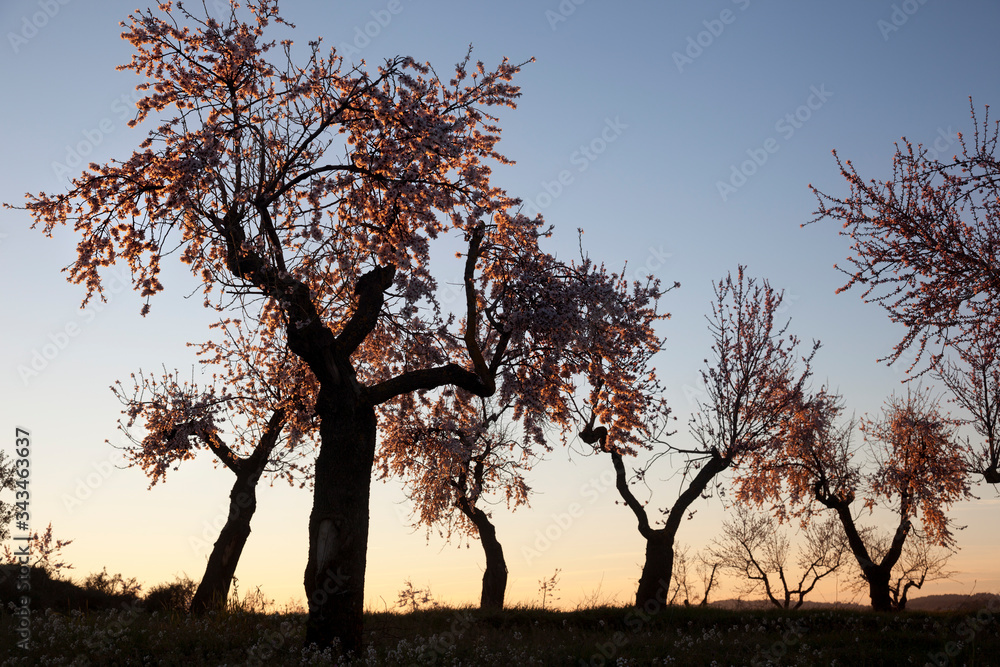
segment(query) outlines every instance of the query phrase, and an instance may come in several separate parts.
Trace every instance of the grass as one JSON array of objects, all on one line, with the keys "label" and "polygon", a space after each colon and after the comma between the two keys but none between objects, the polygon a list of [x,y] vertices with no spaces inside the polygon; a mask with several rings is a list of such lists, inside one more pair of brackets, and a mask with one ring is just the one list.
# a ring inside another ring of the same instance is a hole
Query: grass
[{"label": "grass", "polygon": [[81,611],[35,613],[31,622],[32,643],[28,649],[16,648],[13,637],[14,619],[7,608],[0,619],[0,664],[5,665],[308,665],[710,665],[1000,665],[1000,623],[993,612],[876,614],[867,612],[819,610],[784,612],[776,610],[739,611],[709,608],[666,607],[649,616],[628,608],[600,607],[569,612],[523,607],[488,613],[472,608],[435,608],[406,613],[378,612],[366,614],[366,649],[357,657],[303,650],[305,616],[300,613],[264,613],[236,608],[197,619],[182,612],[148,612],[135,603],[121,608]]},{"label": "grass", "polygon": [[414,597],[410,613],[368,611],[365,621],[365,647],[359,655],[342,656],[336,648],[322,652],[303,649],[306,617],[300,608],[279,610],[255,589],[240,594],[236,583],[226,610],[198,618],[184,612],[195,586],[186,578],[155,587],[142,597],[136,581],[104,572],[88,576],[80,586],[33,568],[31,572],[31,639],[26,648],[18,645],[17,580],[12,569],[0,567],[0,665],[259,665],[475,665],[725,665],[935,665],[1000,666],[1000,608],[993,599],[980,611],[882,614],[854,609],[813,609],[798,611],[672,606],[643,610],[603,604],[597,594],[576,611],[559,611],[533,606],[520,606],[494,612],[437,606],[427,593],[428,609]]}]

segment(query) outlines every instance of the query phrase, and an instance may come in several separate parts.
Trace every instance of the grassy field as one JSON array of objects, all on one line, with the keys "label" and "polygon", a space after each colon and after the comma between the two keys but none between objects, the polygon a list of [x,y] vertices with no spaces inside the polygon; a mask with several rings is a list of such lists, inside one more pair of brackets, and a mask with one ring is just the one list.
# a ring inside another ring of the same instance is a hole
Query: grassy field
[{"label": "grassy field", "polygon": [[564,612],[522,607],[489,614],[475,609],[434,608],[407,613],[370,613],[366,619],[366,649],[358,656],[341,656],[335,651],[318,653],[302,650],[305,616],[292,613],[265,614],[237,609],[197,619],[182,612],[149,612],[135,602],[102,611],[36,612],[31,619],[30,648],[17,648],[14,630],[18,620],[6,608],[0,622],[0,665],[255,665],[739,665],[1000,665],[1000,610],[983,609],[978,612],[880,614],[852,611],[739,611],[711,608],[665,607],[650,615],[627,608],[606,607]]}]

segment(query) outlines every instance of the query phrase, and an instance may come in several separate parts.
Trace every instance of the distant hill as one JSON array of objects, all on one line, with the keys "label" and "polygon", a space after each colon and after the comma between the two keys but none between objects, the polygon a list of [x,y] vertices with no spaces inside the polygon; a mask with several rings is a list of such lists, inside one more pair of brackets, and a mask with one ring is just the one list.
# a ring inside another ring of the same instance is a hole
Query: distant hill
[{"label": "distant hill", "polygon": [[[769,600],[751,600],[727,599],[725,600],[713,601],[708,604],[711,606],[726,609],[738,610],[743,609],[754,610],[761,609],[776,608]],[[867,605],[851,603],[836,603],[814,602],[806,600],[799,609],[841,609],[855,611],[867,609]]]},{"label": "distant hill", "polygon": [[[989,607],[994,610],[1000,608],[1000,595],[988,593],[979,593],[972,595],[949,594],[922,596],[909,599],[907,605],[907,611],[974,611]],[[728,609],[759,609],[774,608],[773,604],[766,600],[750,600],[729,599],[710,602],[710,606]],[[867,604],[813,602],[806,600],[800,609],[840,609],[857,611],[869,608]]]},{"label": "distant hill", "polygon": [[989,593],[979,593],[972,595],[946,594],[940,595],[932,595],[914,598],[908,602],[907,609],[918,611],[974,611],[985,608],[1000,609],[1000,595]]}]

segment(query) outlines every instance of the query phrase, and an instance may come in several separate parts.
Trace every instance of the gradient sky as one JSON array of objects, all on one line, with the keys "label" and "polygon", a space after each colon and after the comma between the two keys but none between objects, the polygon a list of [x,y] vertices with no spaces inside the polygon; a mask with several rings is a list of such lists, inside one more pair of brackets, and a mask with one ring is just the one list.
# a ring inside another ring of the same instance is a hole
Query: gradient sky
[{"label": "gradient sky", "polygon": [[[837,386],[857,415],[878,410],[886,396],[900,389],[905,369],[876,363],[903,334],[877,306],[863,304],[858,293],[834,294],[845,278],[832,267],[847,256],[848,244],[831,221],[801,229],[816,207],[809,182],[834,195],[847,192],[830,150],[852,159],[864,177],[888,177],[895,142],[903,136],[951,155],[959,149],[955,132],[971,130],[969,96],[977,106],[1000,102],[998,79],[1000,6],[988,0],[816,1],[607,2],[598,0],[286,2],[282,10],[299,45],[317,37],[373,64],[399,53],[446,71],[474,44],[474,57],[492,67],[505,55],[517,63],[535,57],[518,78],[523,94],[517,110],[503,113],[501,150],[518,164],[496,170],[498,183],[536,207],[557,230],[550,248],[569,258],[576,252],[578,226],[593,259],[683,284],[661,303],[673,315],[661,328],[668,341],[657,363],[680,426],[677,441],[682,444],[710,340],[705,326],[713,282],[742,264],[785,291],[792,333],[824,342],[815,362],[815,380]],[[150,491],[141,470],[115,468],[119,404],[107,387],[138,369],[190,368],[195,356],[184,342],[204,340],[211,316],[191,294],[197,284],[176,262],[167,261],[162,292],[142,319],[138,297],[122,288],[100,310],[80,311],[83,288],[68,284],[59,270],[73,260],[77,238],[65,228],[46,240],[23,211],[0,210],[3,341],[0,354],[3,449],[12,450],[15,425],[32,431],[32,529],[52,523],[57,537],[75,540],[65,551],[77,577],[104,567],[151,584],[185,573],[198,581],[225,514],[232,475],[205,457],[184,466]],[[139,4],[134,0],[5,0],[0,7],[0,76],[3,82],[0,201],[20,204],[26,191],[61,191],[63,164],[75,175],[73,150],[96,162],[129,155],[143,135],[126,127],[136,76],[114,70],[131,56],[118,24]],[[582,456],[579,445],[573,453],[558,448],[532,473],[533,507],[509,514],[499,505],[494,514],[510,571],[508,601],[537,600],[538,580],[561,568],[559,595],[566,605],[595,590],[624,601],[633,595],[645,548],[627,508],[616,504],[608,460]],[[374,483],[366,600],[373,606],[392,605],[406,577],[450,602],[477,602],[484,558],[477,542],[468,551],[408,528],[406,503],[397,484]],[[301,598],[311,494],[279,484],[261,489],[252,532],[237,573],[242,591],[257,585],[280,603]],[[996,491],[979,486],[980,500],[955,508],[962,551],[951,561],[955,580],[927,587],[926,592],[999,591]],[[695,519],[682,525],[677,541],[699,549],[719,530],[723,504],[700,500]],[[672,503],[679,485],[665,459],[652,478],[652,507]],[[18,371],[44,349],[51,357],[36,377]],[[552,528],[574,502],[581,508],[565,528]],[[749,178],[733,180],[733,171],[756,155]],[[559,536],[549,544],[535,542],[546,530]],[[814,599],[836,599],[828,587]]]}]

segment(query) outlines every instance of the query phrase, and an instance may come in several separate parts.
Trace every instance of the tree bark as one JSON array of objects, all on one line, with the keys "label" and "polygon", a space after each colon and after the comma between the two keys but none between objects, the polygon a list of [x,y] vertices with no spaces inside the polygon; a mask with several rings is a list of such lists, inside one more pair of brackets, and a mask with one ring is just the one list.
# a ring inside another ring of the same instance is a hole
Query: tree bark
[{"label": "tree bark", "polygon": [[463,512],[470,518],[476,527],[485,553],[486,563],[482,584],[480,609],[503,610],[508,573],[501,543],[497,540],[495,527],[490,521],[485,512],[474,506],[468,509],[462,508]]},{"label": "tree bark", "polygon": [[305,643],[328,647],[338,637],[342,650],[358,652],[362,645],[364,590],[369,522],[370,487],[376,441],[376,418],[374,408],[354,392],[346,388],[336,393],[324,388],[319,392],[317,407],[322,419],[320,429],[322,446],[315,465],[314,503],[309,522],[309,554],[304,579],[309,611]]},{"label": "tree bark", "polygon": [[668,534],[663,528],[655,531],[646,539],[645,559],[636,595],[635,606],[641,608],[648,606],[657,609],[666,604],[671,580],[674,557],[674,534]]},{"label": "tree bark", "polygon": [[[325,648],[339,640],[341,650],[358,652],[362,649],[365,575],[367,559],[370,489],[376,442],[377,419],[374,406],[402,393],[451,384],[485,396],[496,390],[492,381],[455,364],[409,371],[368,388],[360,383],[350,357],[376,326],[384,303],[384,292],[392,285],[396,269],[392,265],[375,267],[361,276],[355,286],[356,308],[338,335],[333,334],[314,303],[308,286],[272,269],[262,269],[257,284],[280,287],[275,296],[285,301],[284,308],[288,320],[286,330],[289,348],[310,367],[320,386],[315,406],[319,421],[320,451],[315,464],[313,508],[309,520],[309,553],[303,580],[309,612],[304,643]],[[243,260],[245,271],[258,271],[261,259]],[[474,267],[477,255],[470,246],[468,262]],[[483,355],[470,343],[470,356]]]},{"label": "tree bark", "polygon": [[227,521],[215,543],[204,574],[191,603],[190,612],[199,614],[215,609],[224,608],[232,581],[243,549],[251,531],[250,524],[256,509],[256,487],[284,425],[285,411],[279,408],[272,415],[265,431],[251,455],[243,459],[238,458],[214,433],[206,437],[208,445],[236,475],[236,480],[230,493],[230,505]]},{"label": "tree bark", "polygon": [[191,603],[190,612],[197,614],[224,607],[240,556],[251,531],[250,523],[256,508],[256,497],[255,488],[260,476],[260,470],[255,474],[250,473],[238,476],[230,494],[229,516],[214,546],[204,574]]},{"label": "tree bark", "polygon": [[873,611],[879,611],[890,612],[896,610],[893,604],[890,589],[890,572],[891,568],[887,568],[883,565],[863,568],[864,573],[869,585],[870,597]]}]

